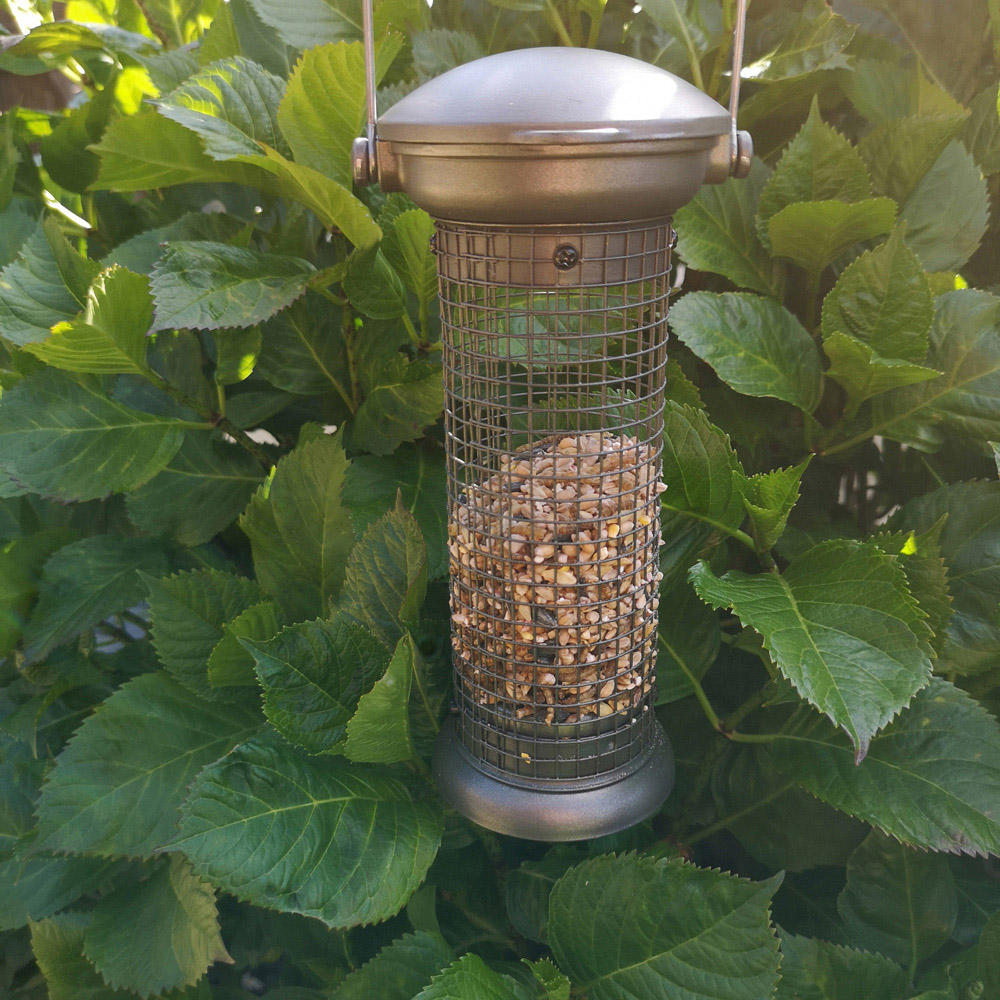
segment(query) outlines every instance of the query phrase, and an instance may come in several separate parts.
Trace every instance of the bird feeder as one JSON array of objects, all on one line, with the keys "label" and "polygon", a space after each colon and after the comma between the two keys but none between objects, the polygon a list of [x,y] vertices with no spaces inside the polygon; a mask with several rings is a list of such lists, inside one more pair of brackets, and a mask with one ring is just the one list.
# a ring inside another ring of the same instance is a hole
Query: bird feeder
[{"label": "bird feeder", "polygon": [[376,120],[370,0],[364,10],[368,129],[353,149],[355,180],[406,194],[433,217],[441,302],[448,485],[452,642],[457,709],[439,737],[432,769],[444,798],[470,819],[495,831],[538,840],[576,840],[617,832],[657,811],[673,785],[674,763],[669,743],[654,714],[659,573],[661,465],[672,215],[705,184],[747,175],[752,154],[750,139],[735,126],[745,9],[738,10],[730,111],[670,72],[617,53],[577,48],[539,48],[495,54],[458,67],[420,86]]}]

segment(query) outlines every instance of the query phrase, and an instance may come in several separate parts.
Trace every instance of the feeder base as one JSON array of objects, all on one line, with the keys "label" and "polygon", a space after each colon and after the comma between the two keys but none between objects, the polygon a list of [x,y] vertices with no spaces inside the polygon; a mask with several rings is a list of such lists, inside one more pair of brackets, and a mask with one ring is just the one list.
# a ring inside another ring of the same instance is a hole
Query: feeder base
[{"label": "feeder base", "polygon": [[540,841],[576,841],[614,834],[648,818],[658,810],[673,788],[675,771],[674,756],[668,738],[657,723],[647,757],[616,779],[614,772],[605,776],[606,782],[595,786],[594,779],[567,780],[554,787],[552,783],[512,777],[509,781],[483,771],[459,739],[452,719],[446,722],[438,738],[433,759],[433,773],[442,797],[468,819],[495,832]]}]

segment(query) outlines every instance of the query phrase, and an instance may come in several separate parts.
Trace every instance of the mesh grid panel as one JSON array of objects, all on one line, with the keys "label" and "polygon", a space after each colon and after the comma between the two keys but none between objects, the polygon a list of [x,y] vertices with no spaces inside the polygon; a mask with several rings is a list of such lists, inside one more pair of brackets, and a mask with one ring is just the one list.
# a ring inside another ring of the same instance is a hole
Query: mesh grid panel
[{"label": "mesh grid panel", "polygon": [[661,451],[670,238],[668,219],[617,226],[497,227],[438,222],[436,236],[442,317],[448,471],[452,631],[460,740],[488,769],[535,782],[595,778],[638,760],[652,736],[656,649]]}]

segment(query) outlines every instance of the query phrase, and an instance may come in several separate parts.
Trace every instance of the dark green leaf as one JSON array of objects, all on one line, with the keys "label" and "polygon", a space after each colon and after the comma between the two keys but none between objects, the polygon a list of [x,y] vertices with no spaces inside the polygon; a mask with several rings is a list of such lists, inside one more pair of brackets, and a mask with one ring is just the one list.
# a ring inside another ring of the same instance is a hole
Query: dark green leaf
[{"label": "dark green leaf", "polygon": [[491,970],[480,957],[471,953],[459,959],[438,975],[412,1000],[529,1000],[534,993],[508,976]]},{"label": "dark green leaf", "polygon": [[347,260],[347,268],[343,280],[343,287],[353,306],[363,314],[378,319],[391,319],[401,316],[405,310],[406,294],[403,282],[386,260],[378,246],[355,250]]},{"label": "dark green leaf", "polygon": [[415,934],[408,934],[386,946],[366,964],[349,975],[332,994],[331,1000],[371,1000],[376,997],[380,1000],[410,1000],[439,972],[454,960],[453,952],[439,935],[419,931]]},{"label": "dark green leaf", "polygon": [[824,350],[832,364],[825,374],[839,383],[846,391],[850,399],[858,403],[890,390],[938,378],[940,373],[934,369],[910,362],[891,358],[883,358],[868,344],[847,334],[834,332],[824,336]]},{"label": "dark green leaf", "polygon": [[416,33],[412,39],[414,67],[421,79],[428,79],[441,74],[457,66],[481,57],[485,54],[479,40],[467,32],[450,30],[442,28],[436,28]]},{"label": "dark green leaf", "polygon": [[960,945],[966,947],[973,945],[977,942],[987,921],[995,914],[1000,913],[1000,879],[992,867],[992,860],[964,857],[951,857],[951,867],[958,898],[958,914],[952,938]]},{"label": "dark green leaf", "polygon": [[526,959],[521,959],[528,965],[539,984],[543,987],[547,1000],[570,1000],[572,986],[568,978],[556,968],[550,960],[544,959],[532,962]]},{"label": "dark green leaf", "polygon": [[679,579],[661,591],[659,601],[658,654],[657,669],[657,704],[666,704],[684,698],[694,692],[690,677],[700,680],[716,659],[721,643],[718,615],[700,600],[687,580]]},{"label": "dark green leaf", "polygon": [[810,0],[798,18],[791,22],[792,26],[776,46],[751,65],[744,68],[743,74],[752,79],[766,81],[782,80],[799,76],[821,69],[829,69],[848,66],[843,54],[856,30],[842,17],[834,13],[820,0]]},{"label": "dark green leaf", "polygon": [[584,853],[576,846],[558,845],[550,849],[541,859],[525,861],[518,867],[509,872],[505,880],[505,904],[508,917],[516,930],[525,937],[544,943],[547,939],[546,927],[548,919],[549,899],[553,886],[569,869],[585,859]]},{"label": "dark green leaf", "polygon": [[899,966],[882,956],[835,945],[824,941],[782,933],[781,943],[782,965],[776,1000],[903,1000],[909,991],[905,974]]},{"label": "dark green leaf", "polygon": [[988,922],[983,931],[979,944],[978,955],[979,953],[978,970],[986,990],[985,997],[1000,990],[1000,915],[995,915]]},{"label": "dark green leaf", "polygon": [[962,139],[967,148],[984,173],[988,174],[1000,172],[1000,114],[997,110],[1000,96],[997,85],[992,85],[979,92],[970,103],[970,116],[963,131]]},{"label": "dark green leaf", "polygon": [[276,605],[270,601],[262,601],[249,607],[223,626],[223,637],[213,649],[208,659],[207,668],[209,683],[218,687],[254,685],[256,679],[253,656],[239,641],[244,638],[256,641],[272,639],[279,629]]},{"label": "dark green leaf", "polygon": [[437,265],[430,244],[434,231],[434,223],[428,214],[418,209],[412,209],[396,215],[386,230],[381,246],[383,253],[403,280],[407,288],[417,296],[422,321],[426,323],[431,306],[436,302],[438,291]]},{"label": "dark green leaf", "polygon": [[750,522],[751,533],[761,551],[769,549],[776,543],[784,531],[789,515],[799,498],[799,485],[803,474],[809,463],[808,458],[796,466],[748,476],[745,490],[744,503]]}]

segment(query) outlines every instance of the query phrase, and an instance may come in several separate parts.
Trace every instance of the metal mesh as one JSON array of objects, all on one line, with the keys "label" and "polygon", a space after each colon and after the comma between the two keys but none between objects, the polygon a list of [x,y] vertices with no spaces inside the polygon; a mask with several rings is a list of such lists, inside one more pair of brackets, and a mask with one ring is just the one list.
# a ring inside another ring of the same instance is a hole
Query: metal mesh
[{"label": "metal mesh", "polygon": [[436,237],[442,315],[448,469],[452,631],[460,740],[488,769],[531,782],[594,778],[638,760],[652,736],[656,648],[661,450],[670,236],[668,219],[618,226],[500,227],[438,222]]}]

